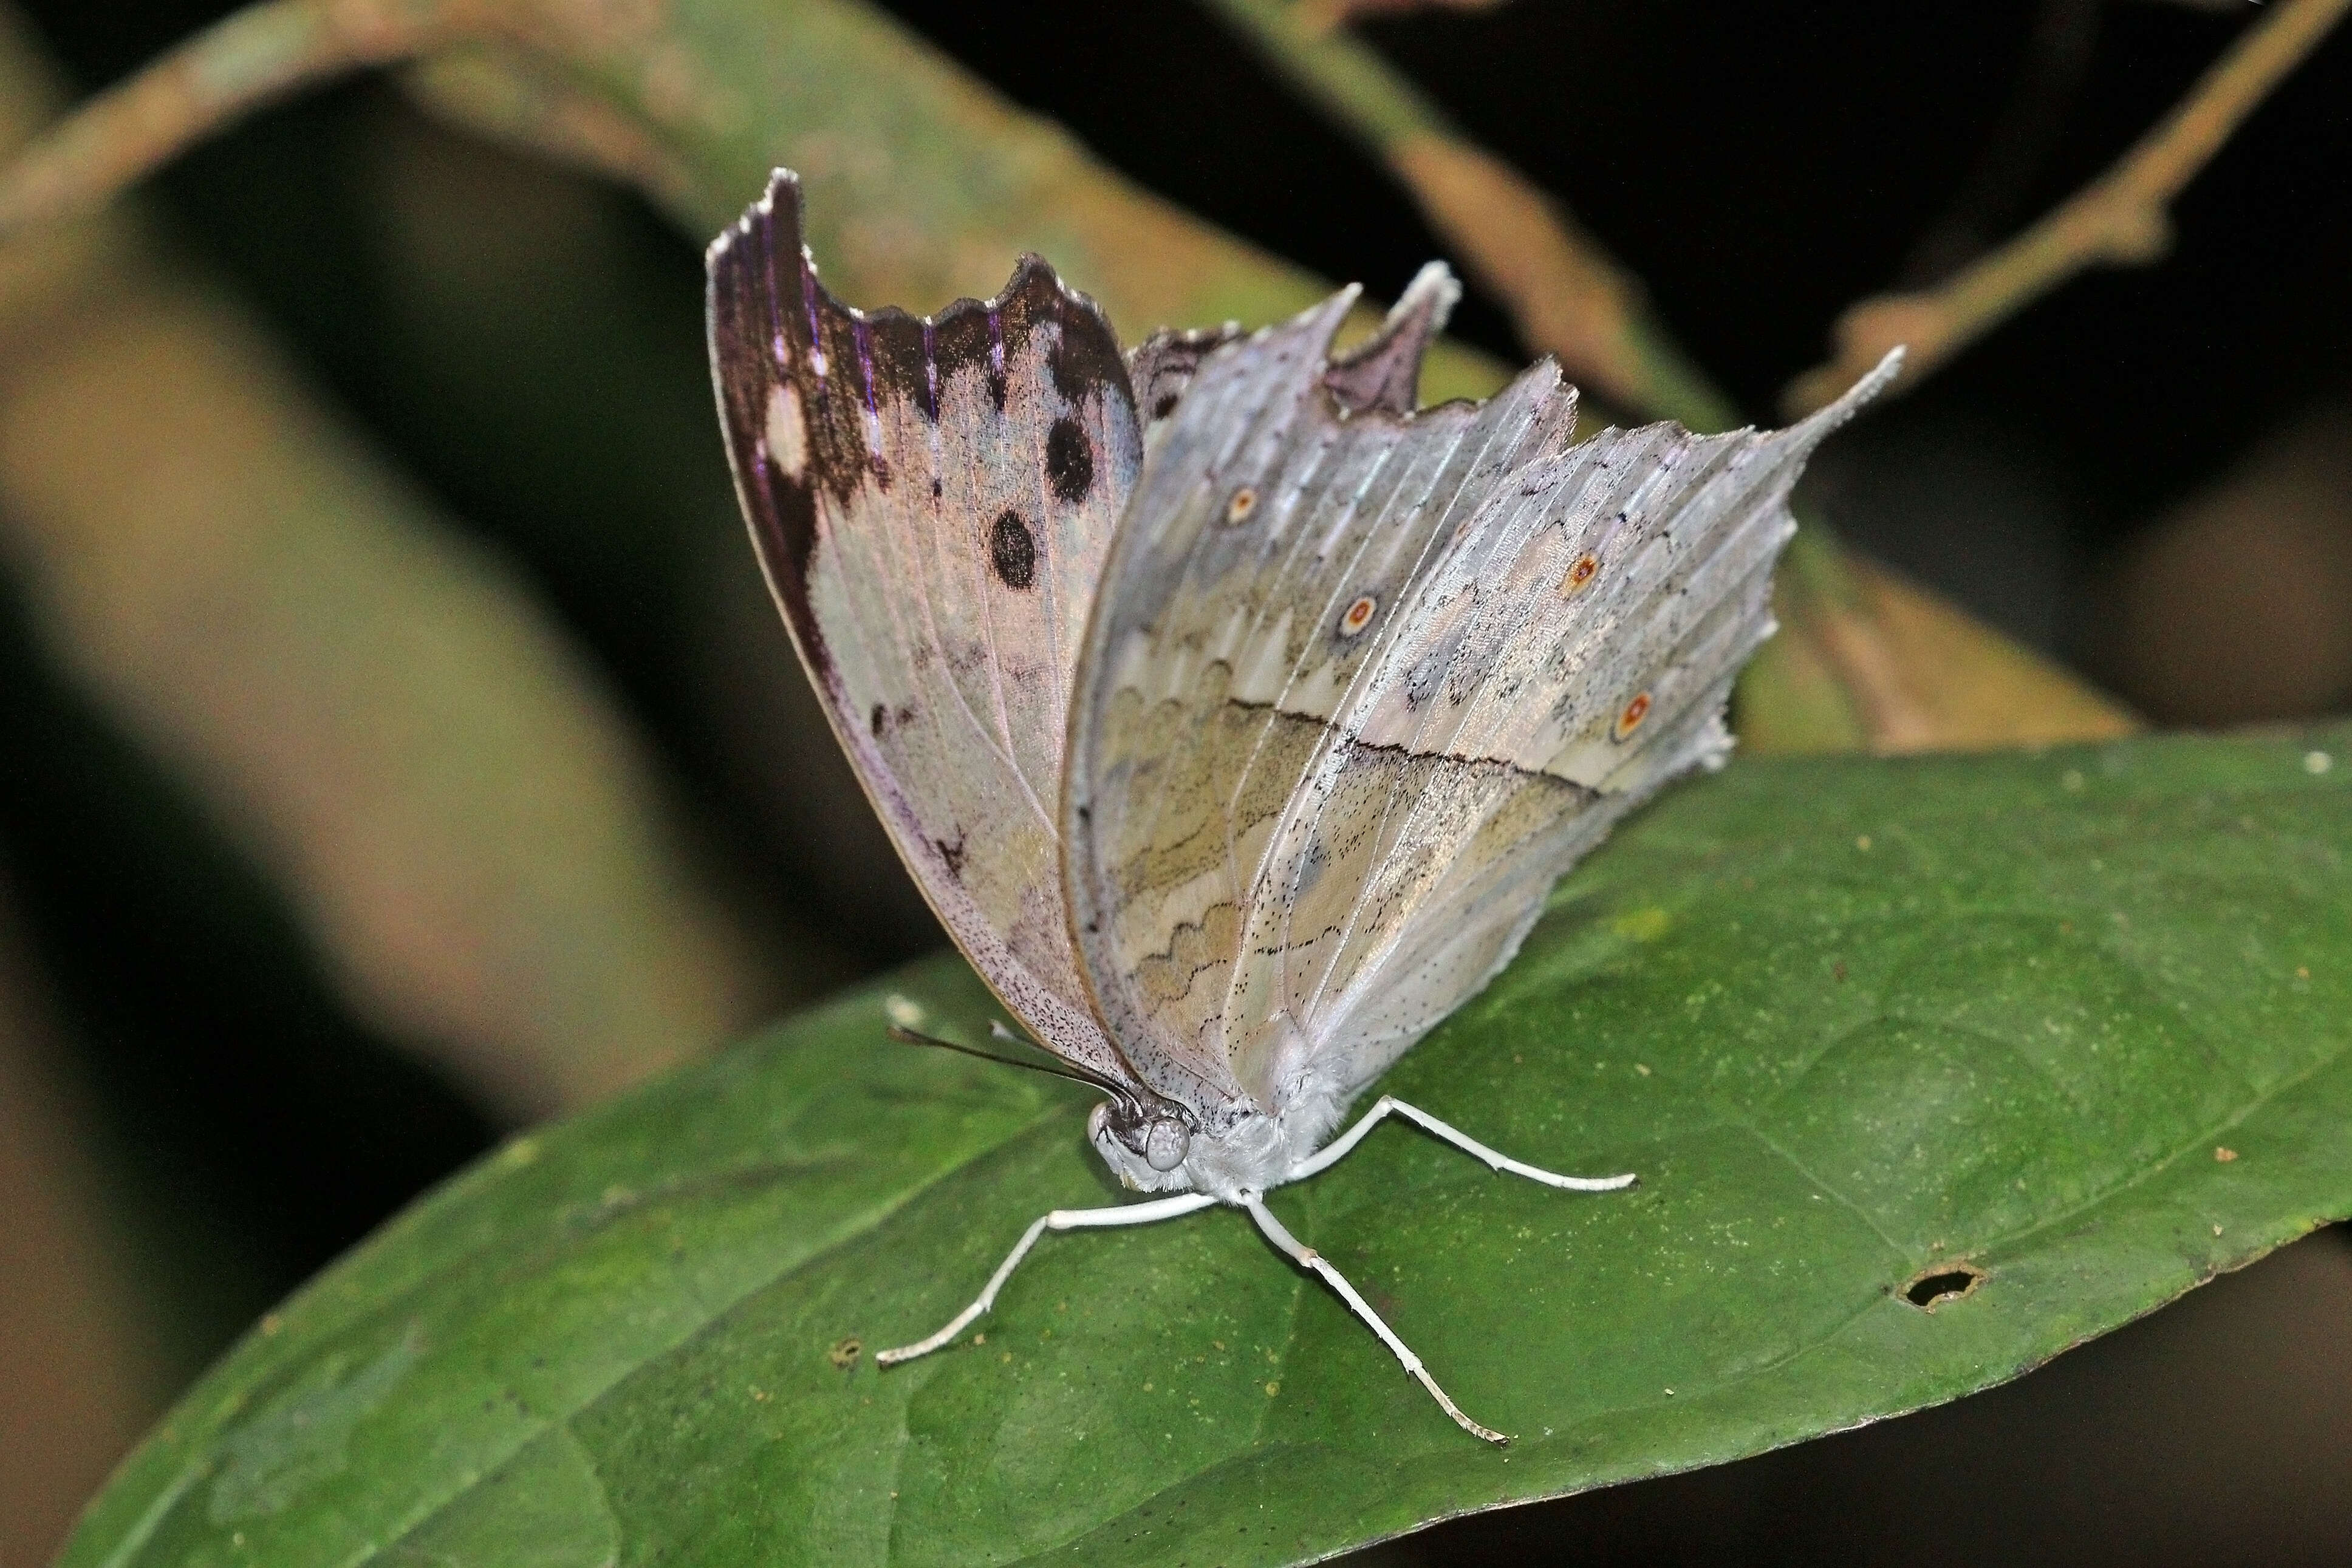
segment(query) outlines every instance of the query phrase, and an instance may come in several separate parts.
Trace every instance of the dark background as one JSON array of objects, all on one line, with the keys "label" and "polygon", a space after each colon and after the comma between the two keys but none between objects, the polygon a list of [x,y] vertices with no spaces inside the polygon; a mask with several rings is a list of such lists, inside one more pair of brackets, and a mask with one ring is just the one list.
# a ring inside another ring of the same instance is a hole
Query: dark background
[{"label": "dark background", "polygon": [[[2104,168],[2171,105],[2244,21],[2242,12],[2154,3],[1925,5],[1522,0],[1487,14],[1412,16],[1363,28],[1476,139],[1559,195],[1647,286],[1657,313],[1754,418],[1770,418],[1779,387],[1821,358],[1841,308],[2013,230]],[[622,192],[588,191],[615,244],[600,282],[482,324],[418,292],[389,256],[372,195],[393,143],[516,186],[583,187],[581,178],[436,130],[384,83],[365,80],[278,108],[173,165],[152,193],[169,241],[229,277],[376,440],[536,580],[653,739],[711,858],[736,868],[747,898],[831,932],[856,966],[881,967],[939,941],[902,896],[855,902],[817,875],[695,661],[712,571],[755,571],[731,520],[676,505],[660,472],[615,470],[611,431],[651,420],[677,428],[677,464],[723,465],[700,359],[698,246]],[[0,862],[129,1177],[164,1213],[192,1285],[182,1354],[192,1368],[270,1301],[494,1136],[489,1117],[343,1010],[277,895],[178,789],[43,664],[13,598],[0,612]],[[2292,78],[2178,204],[2176,248],[2158,267],[2091,275],[2024,311],[1824,458],[1816,495],[1847,538],[2170,720],[2214,717],[2195,692],[2165,689],[2112,642],[2116,561],[2268,434],[2352,392],[2352,36],[2337,35]],[[2343,1343],[2345,1269],[2311,1256],[2328,1237],[2014,1388],[1937,1414],[1718,1471],[1442,1530],[1408,1550],[1449,1561],[1903,1561],[1971,1556],[2281,1562],[2352,1540],[2352,1472],[2329,1402],[2352,1390]],[[1389,296],[1440,246],[1381,166],[1297,99],[1205,11],[1186,5],[901,4],[890,9],[1015,99],[1054,117],[1139,182],[1285,256]],[[84,90],[114,80],[226,8],[36,0],[29,11]],[[1500,357],[1520,357],[1505,316],[1473,291],[1454,330]],[[2221,1507],[2248,1463],[2288,1482]]]}]

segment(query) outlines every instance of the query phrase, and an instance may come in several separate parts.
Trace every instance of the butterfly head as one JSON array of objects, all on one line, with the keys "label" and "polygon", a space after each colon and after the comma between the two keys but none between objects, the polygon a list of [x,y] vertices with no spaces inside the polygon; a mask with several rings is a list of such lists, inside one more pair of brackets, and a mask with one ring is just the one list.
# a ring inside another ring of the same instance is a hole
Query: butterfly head
[{"label": "butterfly head", "polygon": [[1188,1185],[1181,1172],[1191,1148],[1195,1129],[1189,1113],[1170,1102],[1120,1099],[1097,1104],[1089,1117],[1090,1141],[1128,1186],[1142,1190],[1166,1190]]}]

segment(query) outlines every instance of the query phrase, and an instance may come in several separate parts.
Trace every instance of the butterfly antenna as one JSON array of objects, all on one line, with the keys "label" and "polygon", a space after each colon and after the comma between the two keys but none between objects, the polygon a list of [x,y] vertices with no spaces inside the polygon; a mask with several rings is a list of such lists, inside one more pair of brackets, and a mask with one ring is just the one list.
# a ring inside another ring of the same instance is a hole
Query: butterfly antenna
[{"label": "butterfly antenna", "polygon": [[[887,1030],[891,1038],[900,1042],[940,1049],[993,1062],[1068,1079],[1103,1091],[1124,1102],[1133,1099],[1130,1092],[1108,1079],[1075,1065],[1059,1062],[1050,1063],[1002,1054],[916,1031],[893,1023]],[[1019,1039],[1008,1034],[1004,1038]]]}]

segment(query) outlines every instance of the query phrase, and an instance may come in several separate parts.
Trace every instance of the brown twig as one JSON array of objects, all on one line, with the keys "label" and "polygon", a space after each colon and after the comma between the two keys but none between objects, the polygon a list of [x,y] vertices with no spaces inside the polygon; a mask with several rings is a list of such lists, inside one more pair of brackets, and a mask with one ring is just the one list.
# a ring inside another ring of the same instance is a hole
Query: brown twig
[{"label": "brown twig", "polygon": [[2169,243],[2168,205],[2263,99],[2325,37],[2352,0],[2279,0],[2240,37],[2175,109],[2109,172],[2014,239],[1933,290],[1878,296],[1853,306],[1837,323],[1835,359],[1798,378],[1783,396],[1783,410],[1793,417],[1827,404],[1895,344],[1908,346],[1901,382],[1913,382],[2014,312],[2092,265],[2140,265],[2160,258]]},{"label": "brown twig", "polygon": [[1643,305],[1641,288],[1549,195],[1514,168],[1475,145],[1374,50],[1345,32],[1321,26],[1307,5],[1288,0],[1207,0],[1302,91],[1379,154],[1414,196],[1424,215],[1472,273],[1507,306],[1528,349],[1557,357],[1569,378],[1618,408],[1646,417],[1672,417],[1696,430],[1722,430],[1740,423],[1736,408],[1680,350]]},{"label": "brown twig", "polygon": [[1360,21],[1423,10],[1481,11],[1498,8],[1509,0],[1297,0],[1298,25],[1314,34],[1328,34]]},{"label": "brown twig", "polygon": [[[1507,164],[1475,146],[1378,54],[1347,34],[1313,31],[1311,0],[1208,0],[1337,122],[1372,147],[1412,190],[1433,225],[1509,309],[1528,347],[1555,354],[1570,378],[1626,412],[1717,431],[1739,423],[1733,404],[1680,352],[1643,305],[1639,286],[1541,190]],[[1890,752],[1999,743],[2005,719],[2018,736],[2112,735],[2133,722],[2066,673],[1924,596],[1869,592],[1831,536],[1811,527],[1799,534],[1782,574],[1783,632],[1744,677],[1742,735],[1769,749],[1872,749]],[[1906,628],[1933,622],[1937,637],[1908,636]]]},{"label": "brown twig", "polygon": [[1913,246],[1897,277],[1896,287],[1907,290],[1933,287],[1986,252],[2025,214],[2034,183],[2060,140],[2070,108],[2078,95],[2094,60],[2106,0],[2039,0],[2011,90],[1943,214],[1930,224]]},{"label": "brown twig", "polygon": [[[519,1118],[589,1102],[720,1041],[759,1015],[785,969],[774,968],[678,846],[656,765],[571,640],[523,581],[320,402],[250,317],[185,265],[153,250],[138,221],[111,214],[17,236],[0,247],[0,544],[42,654],[178,780],[273,883],[349,1009],[373,1027],[437,1061],[486,1103]],[[42,62],[0,7],[0,156],[31,139],[55,109]],[[262,26],[213,65],[268,78],[317,37]]]},{"label": "brown twig", "polygon": [[233,13],[71,117],[0,175],[0,234],[93,210],[192,144],[254,109],[332,77],[417,56],[459,32],[490,30],[498,6],[471,0],[270,0]]},{"label": "brown twig", "polygon": [[[1117,182],[1051,128],[1024,118],[859,7],[804,0],[793,6],[679,8],[547,0],[263,0],[84,108],[65,131],[0,177],[0,227],[87,209],[247,109],[368,64],[417,57],[427,97],[469,126],[562,152],[636,181],[701,233],[727,219],[772,163],[788,156],[826,193],[814,208],[856,217],[819,242],[852,290],[876,298],[937,299],[986,289],[998,275],[966,265],[1030,247],[1055,255],[1134,332],[1168,321],[1274,319],[1302,307],[1321,287]],[[1307,37],[1286,0],[1215,0],[1285,70],[1392,164],[1465,261],[1515,309],[1530,346],[1557,353],[1577,380],[1623,411],[1719,430],[1738,422],[1734,409],[1645,312],[1638,287],[1526,178],[1472,144],[1376,54],[1347,36]],[[1824,632],[1805,723],[1811,743],[1889,744],[1889,712],[1857,662],[1853,636]],[[1499,382],[1499,367],[1442,345],[1423,378],[1430,396],[1481,395]],[[888,113],[861,86],[888,81]],[[1775,648],[1798,649],[1802,614]],[[1874,614],[1861,601],[1821,614]]]}]

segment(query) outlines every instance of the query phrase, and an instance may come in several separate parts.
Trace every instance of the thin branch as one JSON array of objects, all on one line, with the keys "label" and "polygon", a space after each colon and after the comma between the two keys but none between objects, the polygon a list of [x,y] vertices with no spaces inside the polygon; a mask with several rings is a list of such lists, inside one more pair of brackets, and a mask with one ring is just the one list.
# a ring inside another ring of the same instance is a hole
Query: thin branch
[{"label": "thin branch", "polygon": [[1671,417],[1698,430],[1722,430],[1741,423],[1735,407],[1681,351],[1645,308],[1639,285],[1546,193],[1515,169],[1474,144],[1374,49],[1343,31],[1320,30],[1315,12],[1293,0],[1205,0],[1302,91],[1381,157],[1412,193],[1426,218],[1470,271],[1507,308],[1528,349],[1557,357],[1570,379],[1621,409],[1646,417]]},{"label": "thin branch", "polygon": [[1426,10],[1446,10],[1470,12],[1496,9],[1510,0],[1297,0],[1299,24],[1312,33],[1329,33],[1360,21]]},{"label": "thin branch", "polygon": [[[1571,378],[1623,410],[1648,417],[1673,417],[1697,430],[1724,430],[1739,422],[1734,406],[1677,349],[1643,305],[1639,285],[1525,176],[1474,145],[1377,53],[1347,34],[1313,32],[1311,0],[1206,0],[1335,120],[1377,152],[1414,193],[1433,225],[1510,309],[1528,348],[1555,354]],[[1887,597],[1862,592],[1832,537],[1810,526],[1798,536],[1782,576],[1783,631],[1747,677],[1767,688],[1778,714],[1743,717],[1741,729],[1802,748],[1923,750],[1965,738],[1981,745],[1999,739],[1998,723],[1955,727],[1953,715],[2015,711],[2020,733],[2105,735],[2130,724],[2073,676],[1947,609],[1936,612],[1958,632],[1936,641],[1934,657],[1948,666],[1921,664]]]},{"label": "thin branch", "polygon": [[475,0],[270,0],[229,15],[76,113],[0,174],[0,234],[94,210],[194,142],[257,108],[336,76],[417,56],[460,34],[494,32],[498,5]]},{"label": "thin branch", "polygon": [[1948,207],[1914,246],[1898,276],[1897,286],[1909,290],[1932,287],[1992,247],[1998,235],[2013,230],[2086,77],[2096,48],[2105,0],[2040,0],[2011,93]]},{"label": "thin branch", "polygon": [[[835,169],[836,201],[885,213],[923,243],[866,254],[864,283],[881,298],[946,292],[973,232],[1009,250],[1046,242],[1069,246],[1114,309],[1138,325],[1252,314],[1262,320],[1299,307],[1318,285],[1230,244],[1105,176],[1062,143],[856,9],[809,5],[837,28],[812,62],[790,23],[763,5],[735,11],[493,0],[269,0],[205,32],[90,104],[0,179],[0,229],[93,208],[177,152],[257,106],[366,65],[419,58],[411,84],[468,126],[554,149],[639,183],[705,233],[786,147],[801,146],[814,125],[839,136],[810,86],[852,73],[888,81],[904,102],[875,167],[897,172],[886,178]],[[1643,309],[1638,287],[1526,178],[1473,145],[1375,53],[1344,34],[1319,40],[1300,33],[1298,14],[1275,0],[1214,0],[1288,75],[1394,166],[1462,256],[1512,308],[1531,347],[1557,353],[1578,381],[1623,411],[1715,430],[1738,423],[1735,411]],[[1824,632],[1812,711],[1814,736],[1888,744],[1891,709],[1857,662],[1853,634]],[[677,133],[682,76],[708,100],[694,134]],[[1811,612],[1797,608],[1780,647],[1801,653]],[[956,204],[976,187],[1003,192],[981,214]],[[1464,392],[1491,385],[1481,370]],[[932,156],[948,145],[971,155]]]},{"label": "thin branch", "polygon": [[2109,172],[2025,232],[1934,290],[1878,296],[1852,307],[1837,323],[1837,357],[1794,381],[1782,401],[1791,418],[1827,404],[1895,344],[1908,345],[1901,382],[1914,382],[2015,312],[2092,265],[2142,265],[2160,258],[2169,245],[2168,205],[2263,99],[2328,33],[2352,0],[2279,0],[2240,37],[2177,107]]}]

